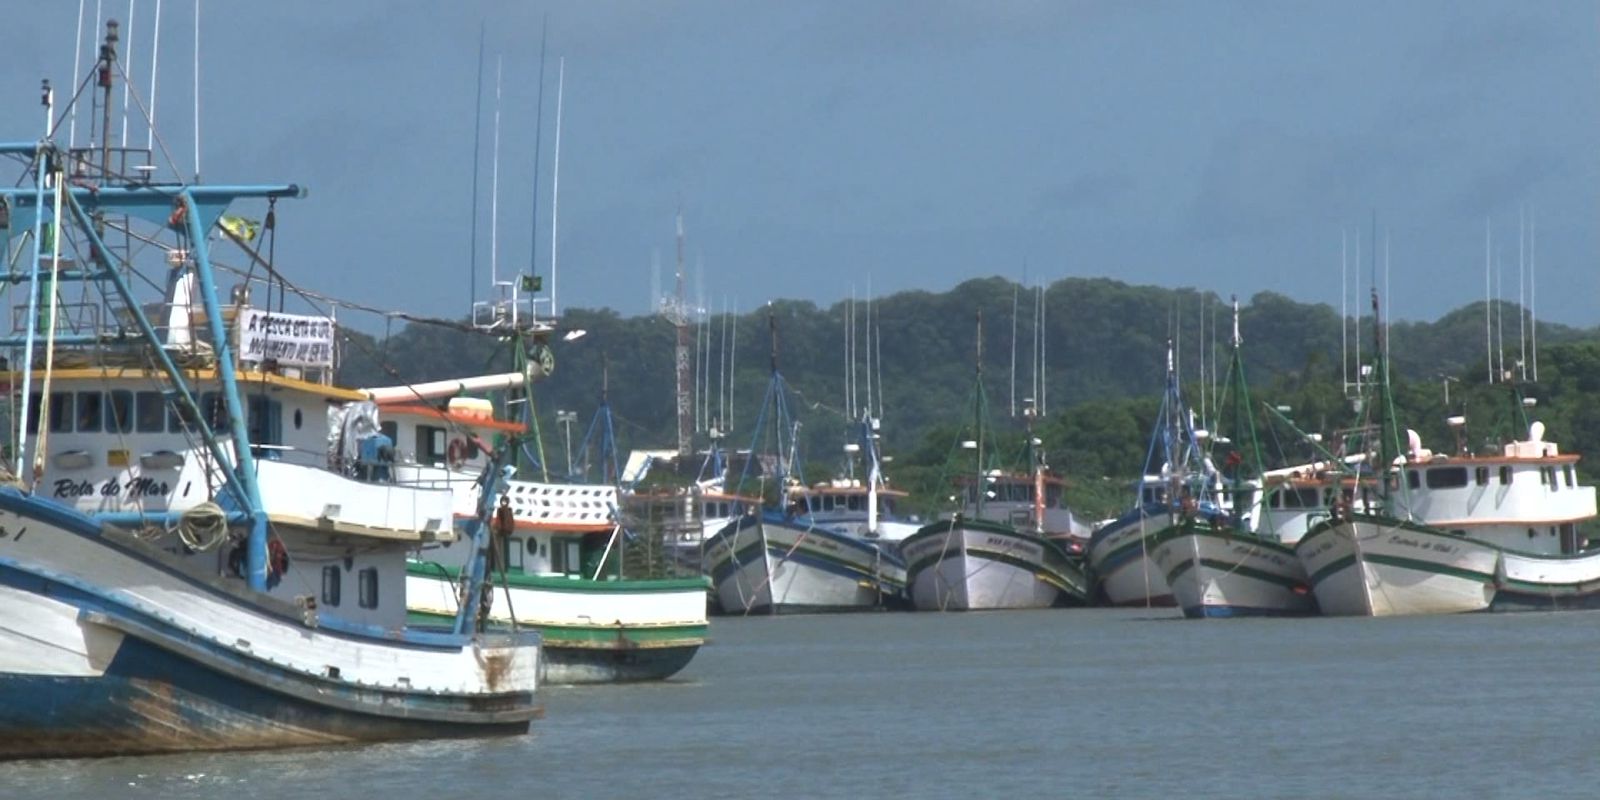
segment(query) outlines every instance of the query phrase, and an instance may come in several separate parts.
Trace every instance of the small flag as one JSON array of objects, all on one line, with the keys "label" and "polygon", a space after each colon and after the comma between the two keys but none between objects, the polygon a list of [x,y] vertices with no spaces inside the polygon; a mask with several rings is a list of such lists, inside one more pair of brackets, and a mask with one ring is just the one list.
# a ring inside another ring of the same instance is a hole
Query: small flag
[{"label": "small flag", "polygon": [[240,217],[224,215],[220,218],[218,224],[234,236],[243,241],[250,241],[254,239],[259,231],[260,225],[258,221],[250,220]]}]

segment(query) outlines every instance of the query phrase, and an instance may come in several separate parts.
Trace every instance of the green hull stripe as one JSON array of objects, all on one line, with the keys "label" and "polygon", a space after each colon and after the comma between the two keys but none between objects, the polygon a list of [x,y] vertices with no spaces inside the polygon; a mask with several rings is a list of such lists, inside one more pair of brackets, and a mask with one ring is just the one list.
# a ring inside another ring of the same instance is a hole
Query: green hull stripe
[{"label": "green hull stripe", "polygon": [[[710,579],[703,575],[684,578],[640,580],[592,580],[559,576],[545,576],[514,572],[506,572],[506,583],[513,587],[571,592],[585,592],[609,594],[648,594],[668,592],[704,591],[710,587]],[[458,580],[460,570],[431,563],[421,563],[407,560],[407,574],[424,578]],[[496,586],[500,582],[496,576]]]},{"label": "green hull stripe", "polygon": [[1313,586],[1318,585],[1329,576],[1354,565],[1356,560],[1354,555],[1349,555],[1334,560],[1317,571],[1310,576],[1310,581]]},{"label": "green hull stripe", "polygon": [[[656,649],[700,645],[705,642],[708,626],[704,624],[689,625],[635,626],[586,626],[518,623],[519,630],[535,630],[539,632],[546,647],[553,647],[610,650]],[[422,611],[408,610],[408,621],[415,624],[434,625],[453,622],[454,616]],[[495,621],[490,628],[509,629],[509,624]]]}]

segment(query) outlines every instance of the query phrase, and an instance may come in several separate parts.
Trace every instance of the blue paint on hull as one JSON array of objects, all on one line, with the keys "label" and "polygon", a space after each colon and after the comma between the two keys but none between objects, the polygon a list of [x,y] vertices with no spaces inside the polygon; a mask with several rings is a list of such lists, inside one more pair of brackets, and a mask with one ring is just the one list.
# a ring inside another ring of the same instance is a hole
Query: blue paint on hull
[{"label": "blue paint on hull", "polygon": [[135,638],[127,636],[102,677],[70,677],[0,674],[0,752],[0,758],[107,756],[201,750],[229,750],[422,738],[521,734],[527,731],[528,721],[475,725],[353,713],[310,702],[240,681]]},{"label": "blue paint on hull", "polygon": [[1186,618],[1196,619],[1207,618],[1264,617],[1298,617],[1311,616],[1315,612],[1303,611],[1293,611],[1281,609],[1231,605],[1206,605],[1198,607],[1186,607],[1182,609]]}]

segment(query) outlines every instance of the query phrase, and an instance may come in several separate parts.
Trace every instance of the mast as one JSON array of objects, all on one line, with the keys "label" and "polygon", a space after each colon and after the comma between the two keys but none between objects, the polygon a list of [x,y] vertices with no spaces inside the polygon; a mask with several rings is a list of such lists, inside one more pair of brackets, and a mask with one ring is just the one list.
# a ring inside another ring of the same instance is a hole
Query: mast
[{"label": "mast", "polygon": [[983,320],[981,307],[976,315],[974,416],[976,449],[975,457],[976,469],[976,482],[975,486],[976,502],[976,516],[981,518],[986,489],[983,458],[984,448],[984,435],[982,413],[983,378],[982,374],[983,348]]},{"label": "mast", "polygon": [[691,455],[693,422],[690,394],[690,349],[684,268],[684,229],[681,209],[677,216],[677,224],[675,296],[664,304],[664,315],[676,329],[675,363],[677,427],[677,448],[680,458]]}]

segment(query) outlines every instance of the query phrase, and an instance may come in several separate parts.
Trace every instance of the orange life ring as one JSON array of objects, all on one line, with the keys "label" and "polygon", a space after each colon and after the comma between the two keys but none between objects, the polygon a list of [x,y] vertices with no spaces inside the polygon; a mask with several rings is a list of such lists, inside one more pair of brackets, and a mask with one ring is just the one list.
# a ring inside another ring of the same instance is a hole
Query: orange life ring
[{"label": "orange life ring", "polygon": [[470,451],[468,444],[464,439],[452,439],[447,448],[447,463],[452,468],[460,468],[464,463],[467,458]]}]

